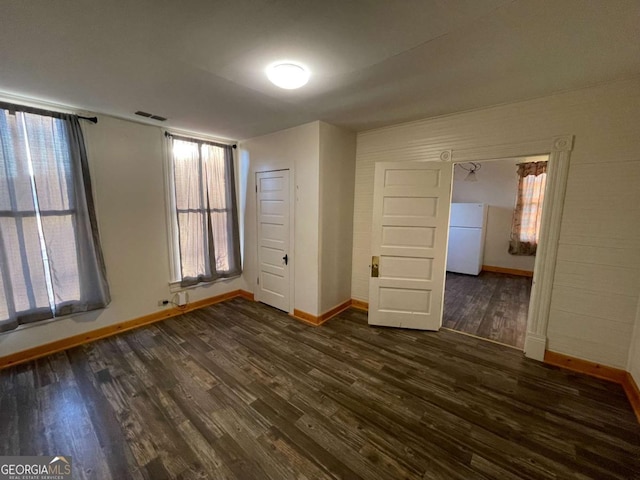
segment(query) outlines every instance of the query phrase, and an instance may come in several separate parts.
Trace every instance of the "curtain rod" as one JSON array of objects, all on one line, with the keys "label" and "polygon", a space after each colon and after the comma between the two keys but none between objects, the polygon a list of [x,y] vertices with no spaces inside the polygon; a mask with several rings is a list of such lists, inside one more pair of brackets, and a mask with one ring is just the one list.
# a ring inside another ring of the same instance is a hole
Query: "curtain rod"
[{"label": "curtain rod", "polygon": [[234,149],[238,148],[236,144],[232,144],[232,145],[216,142],[206,140],[202,140],[197,138],[190,138],[185,136],[173,134],[165,130],[164,136],[168,138],[172,138],[174,137],[182,140],[199,142],[213,145],[218,146],[230,146]]},{"label": "curtain rod", "polygon": [[98,118],[94,116],[95,117],[78,116],[79,119],[81,119],[91,122],[89,123],[97,124],[98,122]]},{"label": "curtain rod", "polygon": [[22,112],[35,114],[57,118],[60,118],[65,115],[73,115],[80,119],[86,120],[94,124],[98,124],[98,119],[96,116],[92,117],[82,116],[77,114],[45,109],[38,107],[34,107],[27,105],[16,104],[0,100],[0,109],[8,110],[10,112]]},{"label": "curtain rod", "polygon": [[516,166],[522,165],[526,165],[532,163],[546,163],[550,160],[547,159],[545,160],[540,160],[528,162],[525,162],[517,163]]}]

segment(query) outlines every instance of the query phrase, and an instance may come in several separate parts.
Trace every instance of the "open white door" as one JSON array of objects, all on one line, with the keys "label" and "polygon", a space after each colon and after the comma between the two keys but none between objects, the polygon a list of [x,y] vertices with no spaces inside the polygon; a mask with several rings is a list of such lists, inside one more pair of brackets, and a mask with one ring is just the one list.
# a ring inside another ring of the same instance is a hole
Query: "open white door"
[{"label": "open white door", "polygon": [[290,282],[289,278],[290,264],[289,252],[290,234],[290,212],[289,171],[285,170],[256,173],[256,185],[258,228],[257,234],[258,246],[258,265],[259,271],[256,300],[260,301],[284,311],[288,313],[290,305]]},{"label": "open white door", "polygon": [[445,278],[445,271],[452,174],[452,164],[448,162],[378,162],[375,167],[373,220],[372,231],[372,259],[369,292],[369,308],[368,321],[370,325],[388,326],[429,330],[437,330],[441,327]]}]

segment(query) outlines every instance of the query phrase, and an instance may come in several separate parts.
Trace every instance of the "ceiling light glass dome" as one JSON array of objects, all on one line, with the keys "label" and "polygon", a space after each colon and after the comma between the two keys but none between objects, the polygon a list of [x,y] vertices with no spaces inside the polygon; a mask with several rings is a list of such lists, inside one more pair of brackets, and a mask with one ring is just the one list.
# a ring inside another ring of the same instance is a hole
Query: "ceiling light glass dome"
[{"label": "ceiling light glass dome", "polygon": [[307,68],[297,62],[287,61],[281,61],[270,65],[266,70],[267,76],[272,83],[281,88],[286,89],[296,89],[302,87],[309,81],[310,73]]}]

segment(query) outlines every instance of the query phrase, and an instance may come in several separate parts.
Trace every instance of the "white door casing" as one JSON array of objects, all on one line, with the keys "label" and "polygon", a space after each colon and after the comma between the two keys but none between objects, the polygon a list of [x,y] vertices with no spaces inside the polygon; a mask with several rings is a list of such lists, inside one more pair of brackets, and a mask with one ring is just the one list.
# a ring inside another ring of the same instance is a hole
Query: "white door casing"
[{"label": "white door casing", "polygon": [[290,249],[290,195],[289,170],[272,171],[256,173],[257,226],[258,260],[257,300],[289,313],[290,303],[290,272],[291,268]]},{"label": "white door casing", "polygon": [[[438,158],[444,162],[473,162],[535,155],[548,154],[549,158],[545,196],[540,232],[540,243],[537,251],[531,295],[527,320],[527,330],[524,349],[525,356],[540,361],[544,360],[547,342],[547,331],[559,241],[561,223],[571,155],[574,139],[574,135],[563,135],[554,137],[522,142],[514,142],[455,150],[443,150],[428,158],[434,161]],[[370,312],[372,301],[370,284]]]},{"label": "white door casing", "polygon": [[476,162],[487,160],[549,154],[547,176],[538,247],[535,261],[533,281],[529,306],[524,350],[525,356],[540,361],[544,360],[547,343],[547,331],[560,234],[561,223],[571,155],[574,139],[574,135],[564,135],[518,143],[510,143],[456,150],[445,150],[440,153],[441,160],[456,162]]},{"label": "white door casing", "polygon": [[370,271],[368,324],[428,330],[438,330],[442,322],[442,316],[452,175],[452,164],[448,162],[378,162],[375,167],[375,176],[372,239],[372,263]]}]

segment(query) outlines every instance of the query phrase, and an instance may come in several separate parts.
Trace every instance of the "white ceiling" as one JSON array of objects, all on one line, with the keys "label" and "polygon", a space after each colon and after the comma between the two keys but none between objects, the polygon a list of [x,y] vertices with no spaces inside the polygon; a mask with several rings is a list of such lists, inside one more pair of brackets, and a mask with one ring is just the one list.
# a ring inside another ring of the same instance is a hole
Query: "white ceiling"
[{"label": "white ceiling", "polygon": [[[170,118],[164,125],[228,138],[243,139],[319,119],[358,131],[405,121],[541,96],[640,74],[640,0],[135,0],[0,0],[0,91],[136,120],[133,111],[141,110]],[[301,61],[313,71],[309,84],[298,91],[284,91],[270,84],[263,73],[267,64],[285,58]]]}]

